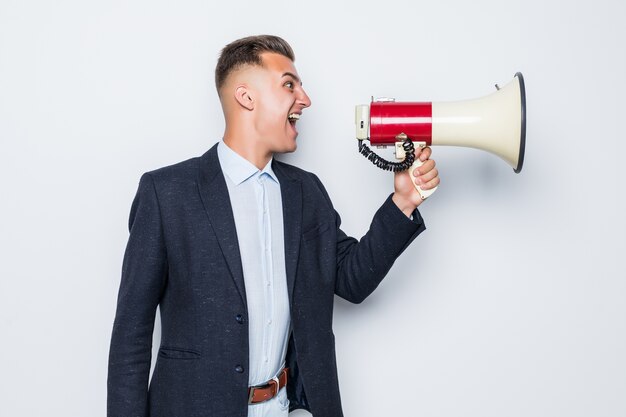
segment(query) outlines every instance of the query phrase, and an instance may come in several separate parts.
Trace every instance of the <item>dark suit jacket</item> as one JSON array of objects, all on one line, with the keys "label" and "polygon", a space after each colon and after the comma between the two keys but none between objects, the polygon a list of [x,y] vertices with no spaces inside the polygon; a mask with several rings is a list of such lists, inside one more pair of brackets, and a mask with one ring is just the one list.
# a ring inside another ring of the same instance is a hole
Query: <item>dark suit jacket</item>
[{"label": "dark suit jacket", "polygon": [[[202,156],[144,174],[132,205],[129,224],[130,234],[125,254],[109,357],[107,417],[246,417],[249,355],[246,295],[235,225],[227,189],[214,146]],[[340,221],[323,186],[315,175],[275,160],[273,168],[280,182],[283,206],[287,279],[292,325],[287,362],[291,372],[287,390],[292,409],[305,408],[316,417],[342,417],[336,366],[332,319],[334,294],[355,303],[361,302],[377,287],[397,257],[424,228],[418,211],[411,222],[388,198],[374,216],[370,229],[359,242],[340,231]],[[161,308],[162,339],[152,379],[148,388],[153,330],[157,306]]]}]

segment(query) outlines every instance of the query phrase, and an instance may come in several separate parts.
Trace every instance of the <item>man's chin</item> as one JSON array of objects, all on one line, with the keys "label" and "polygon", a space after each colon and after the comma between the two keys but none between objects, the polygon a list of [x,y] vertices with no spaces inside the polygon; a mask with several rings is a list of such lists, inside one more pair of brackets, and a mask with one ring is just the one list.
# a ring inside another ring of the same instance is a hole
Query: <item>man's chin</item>
[{"label": "man's chin", "polygon": [[279,150],[276,150],[275,153],[291,153],[295,152],[297,148],[297,143],[296,145],[295,141],[293,145],[288,147],[284,147]]},{"label": "man's chin", "polygon": [[297,140],[296,142],[297,135],[291,139],[290,139],[288,143],[285,143],[278,147],[273,151],[276,153],[290,153],[294,152],[297,148]]}]

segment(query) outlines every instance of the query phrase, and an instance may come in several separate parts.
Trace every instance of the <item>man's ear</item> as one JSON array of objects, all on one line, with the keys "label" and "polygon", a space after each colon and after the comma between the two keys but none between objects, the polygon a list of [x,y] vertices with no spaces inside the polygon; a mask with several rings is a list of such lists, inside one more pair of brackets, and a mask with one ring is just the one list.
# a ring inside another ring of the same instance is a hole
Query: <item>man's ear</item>
[{"label": "man's ear", "polygon": [[254,99],[253,101],[252,93],[248,87],[244,85],[241,85],[236,88],[235,94],[235,98],[238,103],[243,107],[249,110],[254,110]]}]

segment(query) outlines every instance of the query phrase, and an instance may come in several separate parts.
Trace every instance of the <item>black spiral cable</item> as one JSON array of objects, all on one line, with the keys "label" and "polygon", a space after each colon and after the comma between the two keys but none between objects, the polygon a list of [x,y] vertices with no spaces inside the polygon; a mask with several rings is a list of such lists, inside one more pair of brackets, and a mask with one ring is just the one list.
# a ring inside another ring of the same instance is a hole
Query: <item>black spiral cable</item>
[{"label": "black spiral cable", "polygon": [[405,159],[400,162],[392,162],[385,159],[378,155],[361,140],[358,140],[359,144],[358,146],[359,152],[380,169],[395,172],[400,172],[409,169],[412,165],[415,159],[415,148],[411,139],[405,138],[402,145],[405,152]]}]

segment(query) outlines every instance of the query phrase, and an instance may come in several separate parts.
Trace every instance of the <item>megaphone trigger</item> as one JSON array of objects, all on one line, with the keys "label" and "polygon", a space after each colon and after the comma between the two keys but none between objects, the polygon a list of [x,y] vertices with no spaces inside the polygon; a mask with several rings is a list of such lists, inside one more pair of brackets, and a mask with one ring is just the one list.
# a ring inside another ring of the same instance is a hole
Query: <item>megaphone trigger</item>
[{"label": "megaphone trigger", "polygon": [[413,183],[415,186],[423,201],[429,197],[436,191],[438,187],[433,188],[424,190],[417,184],[415,182],[416,177],[413,174],[414,170],[422,166],[424,162],[423,162],[417,157],[414,161],[412,165],[409,170],[410,175],[413,179]]},{"label": "megaphone trigger", "polygon": [[421,167],[424,163],[418,158],[417,157],[411,166],[410,171],[411,177],[413,177],[413,183],[418,192],[422,198],[422,200],[426,200],[429,197],[436,191],[438,187],[430,188],[427,190],[423,190],[419,185],[415,184],[415,178],[418,178],[414,175],[413,174],[413,170],[414,172],[416,167],[417,168]]}]

